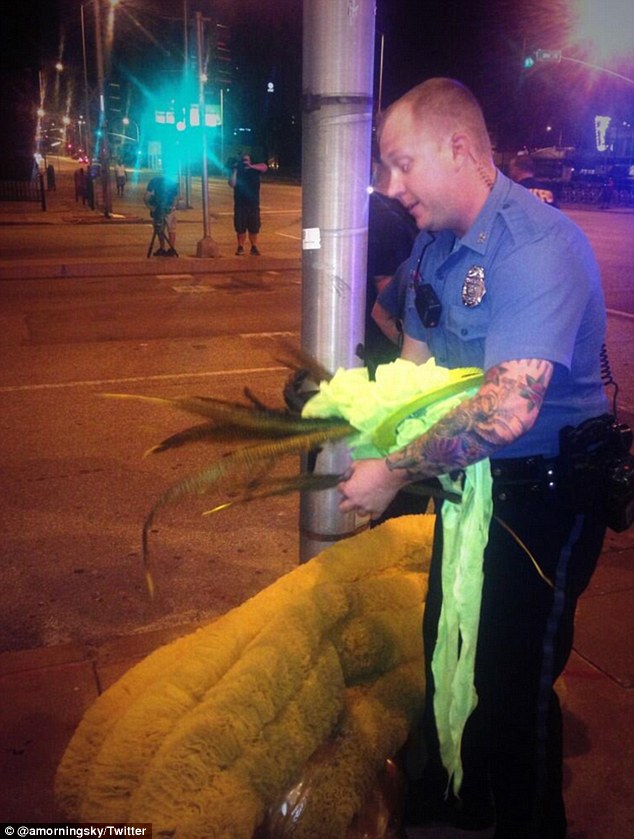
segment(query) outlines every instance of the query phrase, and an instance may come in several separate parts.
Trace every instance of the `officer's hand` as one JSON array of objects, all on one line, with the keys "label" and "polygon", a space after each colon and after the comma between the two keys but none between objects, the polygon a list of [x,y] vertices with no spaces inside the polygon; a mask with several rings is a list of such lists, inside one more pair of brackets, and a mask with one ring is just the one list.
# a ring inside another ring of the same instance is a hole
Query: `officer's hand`
[{"label": "officer's hand", "polygon": [[344,499],[339,504],[340,512],[356,512],[360,515],[370,515],[374,520],[382,514],[398,492],[408,481],[405,470],[398,470],[390,471],[385,464],[385,460],[381,459],[363,460],[353,462],[343,481],[337,486]]}]

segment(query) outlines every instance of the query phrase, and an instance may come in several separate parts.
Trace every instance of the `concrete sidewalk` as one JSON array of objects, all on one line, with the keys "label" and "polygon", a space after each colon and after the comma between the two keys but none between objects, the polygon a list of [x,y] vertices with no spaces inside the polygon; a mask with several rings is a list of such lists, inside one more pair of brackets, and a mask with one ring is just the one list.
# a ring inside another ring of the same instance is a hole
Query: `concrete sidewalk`
[{"label": "concrete sidewalk", "polygon": [[[73,173],[77,166],[74,161],[61,160],[55,191],[47,192],[47,209],[43,212],[36,203],[0,201],[0,228],[21,228],[34,232],[24,234],[19,254],[9,259],[0,251],[0,280],[74,278],[105,276],[135,276],[157,274],[197,274],[230,272],[298,270],[301,262],[299,193],[296,188],[297,223],[291,235],[276,235],[271,229],[280,210],[267,207],[266,199],[282,187],[294,188],[272,177],[262,185],[262,214],[261,257],[235,257],[236,240],[233,225],[232,191],[222,178],[209,179],[210,209],[208,223],[209,236],[217,246],[216,257],[197,256],[208,251],[197,247],[203,238],[202,201],[200,178],[192,179],[190,207],[177,211],[177,247],[179,258],[146,257],[146,250],[152,236],[152,227],[148,209],[143,202],[145,185],[153,173],[144,171],[129,180],[123,198],[113,197],[113,213],[107,218],[98,193],[95,210],[75,199]],[[136,238],[143,244],[119,257],[110,257],[106,242],[130,226],[144,229]],[[42,253],[33,243],[42,231],[69,240],[64,254]],[[74,251],[72,239],[81,233],[91,237],[95,247],[87,257],[68,257]]]},{"label": "concrete sidewalk", "polygon": [[[570,824],[570,839],[629,839],[634,833],[634,812],[632,807],[634,679],[632,590],[634,586],[634,531],[609,535],[593,582],[580,601],[575,648],[565,673],[564,700],[566,735],[565,782]],[[73,644],[0,654],[0,693],[3,699],[0,717],[0,817],[5,822],[54,822],[53,781],[55,769],[73,732],[86,708],[129,667],[160,645],[196,628],[188,625],[150,633],[114,638],[97,648]],[[458,839],[472,834],[438,825],[409,831],[409,839]],[[485,839],[491,831],[476,834]]]}]

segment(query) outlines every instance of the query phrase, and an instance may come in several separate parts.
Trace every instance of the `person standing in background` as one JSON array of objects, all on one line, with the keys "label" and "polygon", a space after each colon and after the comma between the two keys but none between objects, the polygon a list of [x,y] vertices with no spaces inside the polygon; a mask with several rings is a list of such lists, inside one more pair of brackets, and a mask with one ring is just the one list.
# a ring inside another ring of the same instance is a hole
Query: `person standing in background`
[{"label": "person standing in background", "polygon": [[144,203],[150,210],[150,215],[152,219],[155,233],[159,241],[159,249],[152,255],[162,257],[174,257],[178,256],[175,246],[176,238],[176,215],[175,208],[178,196],[178,185],[176,181],[164,175],[159,175],[154,177],[149,181],[144,198]]},{"label": "person standing in background", "polygon": [[118,162],[115,166],[115,179],[116,183],[117,195],[123,197],[125,185],[127,181],[127,173],[124,165],[122,161],[118,161]]},{"label": "person standing in background", "polygon": [[539,181],[535,176],[535,166],[533,161],[529,155],[518,155],[511,159],[509,165],[509,177],[527,189],[538,198],[544,202],[558,208],[558,203],[555,196],[549,184]]},{"label": "person standing in background", "polygon": [[237,238],[237,244],[236,255],[243,255],[246,239],[248,234],[250,245],[250,254],[256,256],[260,255],[257,245],[261,224],[260,213],[260,184],[261,174],[268,170],[267,163],[252,163],[250,154],[244,153],[240,160],[233,165],[231,175],[228,181],[234,192],[234,227]]}]

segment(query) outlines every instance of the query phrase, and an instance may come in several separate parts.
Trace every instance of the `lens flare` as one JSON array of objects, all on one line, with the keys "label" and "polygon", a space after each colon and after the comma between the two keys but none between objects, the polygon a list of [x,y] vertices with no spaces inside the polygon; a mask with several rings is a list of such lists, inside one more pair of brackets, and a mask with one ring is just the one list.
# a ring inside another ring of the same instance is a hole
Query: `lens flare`
[{"label": "lens flare", "polygon": [[634,60],[634,4],[629,0],[574,0],[571,4],[571,40],[576,41],[587,48],[592,59],[600,63],[612,64],[623,59]]}]

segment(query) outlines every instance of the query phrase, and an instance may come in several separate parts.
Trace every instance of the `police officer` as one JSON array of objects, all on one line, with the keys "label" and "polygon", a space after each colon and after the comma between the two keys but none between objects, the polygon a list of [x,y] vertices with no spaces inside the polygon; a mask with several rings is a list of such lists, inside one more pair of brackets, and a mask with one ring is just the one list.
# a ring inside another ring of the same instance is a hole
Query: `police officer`
[{"label": "police officer", "polygon": [[341,486],[341,509],[379,516],[398,490],[411,481],[459,471],[487,457],[492,463],[494,506],[484,558],[484,578],[475,671],[478,705],[466,723],[462,744],[464,780],[456,798],[443,805],[448,778],[440,758],[433,709],[434,680],[430,669],[441,606],[442,505],[438,513],[424,626],[427,675],[426,736],[429,756],[420,793],[429,795],[418,816],[439,815],[463,827],[484,827],[495,819],[495,839],[562,839],[567,832],[562,790],[562,719],[553,686],[571,651],[575,606],[595,567],[605,531],[605,516],[601,504],[577,505],[571,498],[560,459],[560,431],[607,412],[598,359],[605,335],[606,316],[597,263],[585,235],[569,219],[504,176],[493,164],[489,137],[479,104],[464,86],[451,79],[432,79],[412,89],[386,111],[380,130],[381,156],[390,173],[388,194],[399,199],[415,219],[420,232],[410,258],[402,356],[421,364],[431,357],[448,368],[475,366],[485,371],[482,387],[420,438],[384,459],[356,461]]}]

